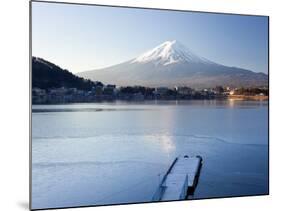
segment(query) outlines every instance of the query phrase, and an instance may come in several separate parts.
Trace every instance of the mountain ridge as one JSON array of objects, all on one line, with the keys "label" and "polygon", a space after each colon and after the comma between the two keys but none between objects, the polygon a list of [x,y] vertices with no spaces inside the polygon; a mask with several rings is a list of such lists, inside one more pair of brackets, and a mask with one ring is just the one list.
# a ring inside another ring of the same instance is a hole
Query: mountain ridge
[{"label": "mountain ridge", "polygon": [[253,86],[268,86],[268,75],[262,73],[258,73],[242,68],[225,66],[209,60],[203,57],[197,55],[180,43],[180,42],[174,40],[172,41],[167,41],[145,52],[137,57],[125,62],[115,65],[109,67],[81,72],[76,75],[89,79],[93,79],[94,78],[105,83],[116,84],[120,86],[140,85],[152,87],[161,86],[169,86],[167,87],[177,86],[204,87],[227,86],[237,87],[242,86],[246,87]]}]

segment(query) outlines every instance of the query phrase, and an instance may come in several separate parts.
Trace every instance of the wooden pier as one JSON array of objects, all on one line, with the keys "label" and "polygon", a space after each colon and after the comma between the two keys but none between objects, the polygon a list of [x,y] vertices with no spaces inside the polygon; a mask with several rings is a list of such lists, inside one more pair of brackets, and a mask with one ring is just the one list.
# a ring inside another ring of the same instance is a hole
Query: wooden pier
[{"label": "wooden pier", "polygon": [[192,157],[184,156],[182,157],[177,157],[172,163],[167,172],[164,176],[152,199],[154,201],[160,201],[181,200],[186,199],[193,194],[198,182],[199,177],[202,164],[202,158],[199,156]]}]

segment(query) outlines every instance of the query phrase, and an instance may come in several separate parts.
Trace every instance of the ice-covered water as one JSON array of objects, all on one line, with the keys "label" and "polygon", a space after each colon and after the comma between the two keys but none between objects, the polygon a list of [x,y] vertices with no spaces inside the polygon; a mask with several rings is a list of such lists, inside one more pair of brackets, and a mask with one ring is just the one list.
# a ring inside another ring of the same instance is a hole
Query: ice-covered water
[{"label": "ice-covered water", "polygon": [[195,193],[194,198],[202,198],[243,195],[266,194],[268,190],[268,102],[240,101],[186,101],[182,102],[108,103],[60,105],[47,105],[33,106],[32,123],[32,208],[65,207],[123,203],[144,202],[150,201],[162,176],[175,157],[179,155],[201,155],[203,159],[203,165],[198,186]]}]

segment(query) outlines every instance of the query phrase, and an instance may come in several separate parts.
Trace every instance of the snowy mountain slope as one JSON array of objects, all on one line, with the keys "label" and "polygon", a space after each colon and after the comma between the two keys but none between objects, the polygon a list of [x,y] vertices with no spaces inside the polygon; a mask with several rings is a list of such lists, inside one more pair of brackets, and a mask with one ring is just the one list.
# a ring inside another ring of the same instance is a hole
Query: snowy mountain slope
[{"label": "snowy mountain slope", "polygon": [[227,86],[263,86],[268,84],[268,75],[261,73],[256,73],[249,70],[233,67],[229,67],[218,64],[195,54],[189,49],[177,41],[173,40],[174,41],[167,41],[133,59],[123,63],[106,68],[88,71],[77,74],[85,78],[98,80],[104,83],[110,83],[120,85],[139,85],[155,87],[156,86],[170,86],[183,85],[193,87],[213,87],[218,85]]},{"label": "snowy mountain slope", "polygon": [[144,63],[153,62],[157,65],[160,64],[165,66],[170,64],[187,62],[188,63],[197,63],[210,64],[214,64],[214,63],[202,57],[195,55],[192,51],[188,49],[179,42],[175,40],[171,41],[167,41],[156,47],[146,52],[133,60],[131,63]]}]

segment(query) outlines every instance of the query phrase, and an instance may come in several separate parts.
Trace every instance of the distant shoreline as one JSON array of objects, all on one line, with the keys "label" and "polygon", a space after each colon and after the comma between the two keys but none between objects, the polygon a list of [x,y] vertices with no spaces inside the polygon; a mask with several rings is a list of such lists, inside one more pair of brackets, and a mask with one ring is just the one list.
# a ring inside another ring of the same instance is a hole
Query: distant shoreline
[{"label": "distant shoreline", "polygon": [[269,100],[269,96],[259,95],[228,95],[228,99],[239,100],[248,100],[261,101],[265,101]]},{"label": "distant shoreline", "polygon": [[78,102],[50,103],[32,103],[32,105],[60,105],[79,104],[98,103],[114,103],[118,102],[131,103],[137,103],[154,102],[171,102],[176,101],[180,102],[197,101],[226,101],[230,100],[245,101],[267,101],[269,100],[268,96],[257,96],[237,95],[230,95],[228,96],[223,98],[205,99],[182,99],[178,100],[166,99],[156,99],[136,100],[122,100],[118,99],[112,100],[100,100],[88,102]]}]

